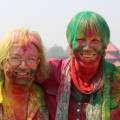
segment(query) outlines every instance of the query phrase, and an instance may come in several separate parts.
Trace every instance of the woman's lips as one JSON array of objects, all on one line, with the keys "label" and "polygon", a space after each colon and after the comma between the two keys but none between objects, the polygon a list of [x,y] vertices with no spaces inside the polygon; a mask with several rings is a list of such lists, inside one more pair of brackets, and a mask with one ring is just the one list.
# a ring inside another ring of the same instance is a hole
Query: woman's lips
[{"label": "woman's lips", "polygon": [[87,58],[91,58],[92,57],[97,55],[95,54],[89,55],[85,54],[82,55],[82,56]]},{"label": "woman's lips", "polygon": [[97,54],[95,53],[89,54],[84,53],[80,54],[82,57],[89,58],[95,57]]},{"label": "woman's lips", "polygon": [[95,60],[97,56],[97,54],[95,53],[89,53],[83,52],[85,53],[79,54],[79,58],[82,60],[84,60],[84,62],[91,62]]},{"label": "woman's lips", "polygon": [[28,77],[30,74],[27,72],[16,72],[16,76],[21,78],[22,77]]}]

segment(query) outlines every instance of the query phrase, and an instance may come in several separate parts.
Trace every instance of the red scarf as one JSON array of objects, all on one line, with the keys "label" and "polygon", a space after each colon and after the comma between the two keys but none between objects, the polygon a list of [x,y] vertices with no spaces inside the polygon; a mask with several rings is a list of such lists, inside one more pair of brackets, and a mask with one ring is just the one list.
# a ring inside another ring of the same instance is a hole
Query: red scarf
[{"label": "red scarf", "polygon": [[[92,79],[92,81],[90,78],[90,81],[86,81],[81,78],[77,69],[77,68],[82,69],[78,66],[80,66],[78,62],[75,63],[75,58],[72,58],[71,61],[71,73],[72,81],[77,89],[81,92],[85,94],[89,94],[94,92],[101,88],[103,86],[102,75],[102,68],[101,70],[102,67],[99,68],[101,69],[98,69],[96,74],[95,75]],[[92,67],[91,69],[91,75],[92,73]]]}]

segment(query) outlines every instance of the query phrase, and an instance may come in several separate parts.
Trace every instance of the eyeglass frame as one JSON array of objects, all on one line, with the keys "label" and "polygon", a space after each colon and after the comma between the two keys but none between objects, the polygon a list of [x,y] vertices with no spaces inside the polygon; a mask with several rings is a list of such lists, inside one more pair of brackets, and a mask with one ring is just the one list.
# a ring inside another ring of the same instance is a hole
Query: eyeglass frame
[{"label": "eyeglass frame", "polygon": [[[39,63],[40,62],[40,58],[38,58],[36,60],[34,59],[34,62],[33,61],[28,63],[28,60],[32,60],[32,59],[27,59],[27,60],[19,58],[16,57],[16,59],[15,59],[15,57],[11,57],[9,56],[7,59],[8,62],[9,62],[10,65],[12,66],[15,66],[17,67],[20,66],[22,64],[23,60],[28,67],[31,67],[32,65],[29,65],[34,63],[37,66]],[[10,61],[10,60],[14,60],[14,61]],[[16,64],[12,64],[16,62]],[[13,59],[14,58],[14,59]],[[16,60],[16,61],[15,60]]]}]

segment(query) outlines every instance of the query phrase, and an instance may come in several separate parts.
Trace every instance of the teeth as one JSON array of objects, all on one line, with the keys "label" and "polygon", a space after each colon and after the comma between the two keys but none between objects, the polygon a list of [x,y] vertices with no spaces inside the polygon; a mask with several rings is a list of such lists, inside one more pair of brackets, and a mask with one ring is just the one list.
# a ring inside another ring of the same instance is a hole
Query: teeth
[{"label": "teeth", "polygon": [[24,76],[29,74],[27,73],[20,73],[16,72],[17,76],[18,75]]},{"label": "teeth", "polygon": [[91,57],[95,56],[95,54],[89,55],[84,55],[84,54],[81,56],[86,57]]},{"label": "teeth", "polygon": [[19,73],[19,75],[28,75],[25,73]]}]

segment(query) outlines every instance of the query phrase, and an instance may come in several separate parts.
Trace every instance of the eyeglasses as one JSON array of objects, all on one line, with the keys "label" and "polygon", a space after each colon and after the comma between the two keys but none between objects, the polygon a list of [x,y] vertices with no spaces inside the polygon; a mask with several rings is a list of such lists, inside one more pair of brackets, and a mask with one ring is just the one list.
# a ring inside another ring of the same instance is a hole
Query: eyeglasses
[{"label": "eyeglasses", "polygon": [[25,62],[27,66],[32,67],[36,67],[38,64],[40,60],[41,59],[35,58],[31,58],[23,59],[16,57],[9,57],[8,60],[9,64],[13,66],[20,66],[18,65],[22,64],[23,60]]}]

